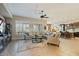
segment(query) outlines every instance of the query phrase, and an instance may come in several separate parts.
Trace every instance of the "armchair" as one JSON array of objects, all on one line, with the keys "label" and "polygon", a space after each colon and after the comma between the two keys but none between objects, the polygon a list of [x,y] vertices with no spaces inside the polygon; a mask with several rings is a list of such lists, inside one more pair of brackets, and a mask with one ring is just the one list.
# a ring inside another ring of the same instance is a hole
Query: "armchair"
[{"label": "armchair", "polygon": [[60,33],[55,33],[54,35],[49,37],[47,42],[48,46],[50,44],[56,46],[60,47],[59,46],[60,42],[59,37],[60,39]]}]

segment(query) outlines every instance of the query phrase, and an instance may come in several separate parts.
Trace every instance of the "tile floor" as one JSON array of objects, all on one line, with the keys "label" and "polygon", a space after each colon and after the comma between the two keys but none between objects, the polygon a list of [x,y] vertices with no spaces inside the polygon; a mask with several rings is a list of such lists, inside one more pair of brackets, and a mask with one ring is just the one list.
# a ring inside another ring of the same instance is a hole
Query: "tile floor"
[{"label": "tile floor", "polygon": [[53,45],[48,45],[46,44],[46,40],[41,43],[32,43],[31,40],[26,41],[24,40],[13,40],[6,48],[0,55],[3,56],[79,56],[79,38],[74,38],[76,39],[60,39],[61,43],[60,41],[60,47],[52,46]]}]

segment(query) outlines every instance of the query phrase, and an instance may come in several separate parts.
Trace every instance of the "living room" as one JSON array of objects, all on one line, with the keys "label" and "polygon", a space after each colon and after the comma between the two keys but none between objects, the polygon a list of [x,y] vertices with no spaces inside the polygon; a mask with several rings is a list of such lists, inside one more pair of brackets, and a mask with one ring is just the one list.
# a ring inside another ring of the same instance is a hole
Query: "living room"
[{"label": "living room", "polygon": [[[77,55],[75,56],[79,55],[79,50],[78,52],[79,46],[78,48],[79,42],[79,23],[78,25],[79,21],[79,12],[78,14],[79,10],[79,4],[77,3],[78,4],[62,3],[0,3],[0,33],[1,31],[0,36],[0,55],[3,56],[60,56],[64,55],[66,56]],[[50,7],[51,6],[53,7]]]}]

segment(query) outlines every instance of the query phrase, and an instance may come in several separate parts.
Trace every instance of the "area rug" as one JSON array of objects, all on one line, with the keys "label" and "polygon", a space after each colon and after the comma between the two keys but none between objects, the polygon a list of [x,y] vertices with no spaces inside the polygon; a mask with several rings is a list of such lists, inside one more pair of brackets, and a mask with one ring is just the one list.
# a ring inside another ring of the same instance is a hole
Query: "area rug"
[{"label": "area rug", "polygon": [[26,42],[20,42],[18,43],[17,52],[19,52],[26,51],[31,49],[43,47],[45,46],[45,43],[44,42],[38,43]]}]

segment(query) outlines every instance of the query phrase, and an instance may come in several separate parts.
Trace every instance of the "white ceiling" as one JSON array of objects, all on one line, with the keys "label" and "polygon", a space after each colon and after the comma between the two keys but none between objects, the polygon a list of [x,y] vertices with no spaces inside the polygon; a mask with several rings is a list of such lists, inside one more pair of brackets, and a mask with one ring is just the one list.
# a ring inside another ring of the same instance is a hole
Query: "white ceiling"
[{"label": "white ceiling", "polygon": [[46,4],[48,3],[44,4],[46,3],[41,4],[43,3],[38,4],[32,3],[9,3],[11,4],[7,4],[8,8],[9,8],[13,15],[26,16],[28,17],[39,18],[40,15],[38,13],[41,11],[39,10],[44,10],[49,17],[48,19],[53,23],[67,23],[77,21],[79,21],[79,4],[75,3],[76,4],[70,3],[71,4],[64,3],[66,4],[62,3],[63,4],[59,3],[52,3]]}]

